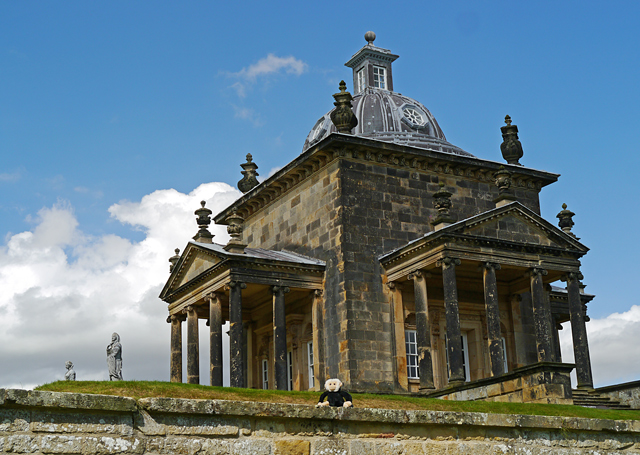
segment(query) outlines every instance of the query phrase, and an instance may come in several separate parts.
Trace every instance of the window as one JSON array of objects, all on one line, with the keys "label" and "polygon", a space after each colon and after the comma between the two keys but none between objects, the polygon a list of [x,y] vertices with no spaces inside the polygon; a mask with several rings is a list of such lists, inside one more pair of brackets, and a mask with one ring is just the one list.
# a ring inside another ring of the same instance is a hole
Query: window
[{"label": "window", "polygon": [[313,388],[315,384],[314,383],[314,369],[313,346],[313,342],[309,342],[307,343],[308,365],[308,372],[309,384],[309,388]]},{"label": "window", "polygon": [[404,112],[404,116],[412,123],[418,126],[422,126],[426,123],[422,115],[417,109],[411,108],[405,108],[403,112]]},{"label": "window", "polygon": [[508,372],[507,352],[506,345],[506,341],[504,337],[501,337],[501,341],[503,349],[503,357],[504,373]]},{"label": "window", "polygon": [[[468,356],[468,346],[467,333],[463,331],[461,335],[462,355],[463,369],[464,377],[466,382],[470,381],[469,357]],[[447,364],[447,374],[449,374],[448,344],[445,337],[446,362]]]},{"label": "window", "polygon": [[419,375],[418,358],[417,349],[416,330],[405,330],[405,344],[406,348],[407,368],[407,375],[409,379],[418,379]]},{"label": "window", "polygon": [[292,356],[292,352],[288,350],[287,357],[287,377],[288,389],[286,390],[292,391],[293,389],[293,371]]},{"label": "window", "polygon": [[263,358],[262,363],[262,389],[267,389],[269,388],[268,381],[268,360]]},{"label": "window", "polygon": [[377,88],[386,89],[386,71],[384,67],[374,66],[373,69],[373,86]]},{"label": "window", "polygon": [[357,84],[355,92],[359,93],[363,91],[365,86],[364,72],[364,68],[362,68],[357,72],[356,77],[356,84]]}]

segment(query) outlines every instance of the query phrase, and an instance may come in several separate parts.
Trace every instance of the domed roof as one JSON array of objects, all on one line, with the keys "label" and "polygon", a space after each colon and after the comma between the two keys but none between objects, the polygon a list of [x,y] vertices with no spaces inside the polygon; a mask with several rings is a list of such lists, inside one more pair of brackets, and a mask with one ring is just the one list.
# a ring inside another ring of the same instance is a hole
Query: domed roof
[{"label": "domed roof", "polygon": [[[392,64],[398,57],[388,50],[374,46],[375,34],[368,31],[365,37],[368,43],[353,56],[345,65],[353,69],[353,77],[354,97],[352,103],[353,110],[358,120],[358,124],[353,131],[353,135],[434,151],[473,157],[473,155],[448,142],[434,117],[424,105],[414,99],[393,91]],[[304,151],[337,130],[330,118],[332,110],[318,120],[308,135],[303,146]]]}]

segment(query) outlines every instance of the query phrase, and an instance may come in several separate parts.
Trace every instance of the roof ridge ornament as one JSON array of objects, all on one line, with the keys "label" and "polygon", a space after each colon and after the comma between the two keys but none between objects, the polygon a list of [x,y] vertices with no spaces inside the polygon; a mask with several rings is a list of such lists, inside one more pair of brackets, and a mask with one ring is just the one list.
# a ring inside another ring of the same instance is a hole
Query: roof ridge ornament
[{"label": "roof ridge ornament", "polygon": [[511,188],[512,180],[512,174],[514,173],[504,168],[501,164],[498,171],[494,175],[495,183],[499,190],[499,194],[494,200],[496,207],[500,207],[509,203],[513,201],[517,200]]},{"label": "roof ridge ornament", "polygon": [[339,85],[340,92],[333,95],[335,100],[334,105],[337,107],[331,112],[330,117],[338,132],[342,133],[351,134],[352,129],[358,125],[358,120],[352,109],[352,105],[351,102],[353,99],[352,95],[346,90],[346,84],[344,80],[342,80]]},{"label": "roof ridge ornament", "polygon": [[373,46],[373,42],[374,42],[376,38],[376,34],[372,31],[367,31],[364,36],[364,37],[367,42],[367,44]]},{"label": "roof ridge ornament", "polygon": [[522,166],[519,160],[523,155],[523,149],[521,143],[518,139],[518,129],[517,125],[512,125],[512,120],[510,116],[506,114],[505,119],[506,126],[501,127],[503,142],[500,147],[504,159],[510,164]]},{"label": "roof ridge ornament", "polygon": [[208,231],[208,227],[211,223],[211,216],[212,212],[209,208],[205,208],[206,203],[203,199],[201,202],[201,208],[196,210],[194,213],[197,217],[197,223],[199,227],[199,231],[197,233],[193,238],[196,242],[207,243],[213,243],[212,239],[214,236]]},{"label": "roof ridge ornament", "polygon": [[431,223],[436,231],[441,229],[455,222],[454,218],[449,211],[452,206],[451,197],[452,193],[446,190],[444,182],[439,182],[439,190],[433,194],[433,203],[438,212],[437,218],[431,222]]},{"label": "roof ridge ornament", "polygon": [[558,213],[557,217],[559,220],[558,225],[562,230],[562,231],[571,236],[577,240],[581,240],[570,230],[575,224],[572,219],[575,213],[567,209],[567,204],[563,202],[562,207],[563,210]]},{"label": "roof ridge ornament", "polygon": [[177,248],[175,250],[174,249],[175,255],[169,258],[170,265],[169,272],[172,273],[176,265],[180,258],[180,250],[181,249]]},{"label": "roof ridge ornament", "polygon": [[251,153],[247,153],[246,158],[247,162],[240,165],[243,169],[242,173],[243,177],[237,184],[238,188],[244,193],[246,193],[255,187],[259,184],[257,177],[259,175],[256,171],[259,167],[254,163],[252,161],[252,157]]},{"label": "roof ridge ornament", "polygon": [[244,218],[238,214],[236,209],[234,209],[231,215],[226,218],[228,224],[227,231],[230,235],[230,239],[227,244],[223,247],[228,253],[244,254],[245,252],[246,245],[242,243],[242,238]]}]

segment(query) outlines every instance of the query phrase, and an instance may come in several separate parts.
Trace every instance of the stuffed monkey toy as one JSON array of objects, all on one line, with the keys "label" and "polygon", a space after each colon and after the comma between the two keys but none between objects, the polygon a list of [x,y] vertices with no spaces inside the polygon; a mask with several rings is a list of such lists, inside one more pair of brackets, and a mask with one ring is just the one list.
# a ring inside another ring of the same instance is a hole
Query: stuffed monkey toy
[{"label": "stuffed monkey toy", "polygon": [[[335,407],[353,407],[352,398],[349,393],[340,390],[343,384],[339,379],[328,379],[325,383],[325,392],[322,394],[316,407],[330,406]],[[328,402],[323,400],[328,397]]]}]

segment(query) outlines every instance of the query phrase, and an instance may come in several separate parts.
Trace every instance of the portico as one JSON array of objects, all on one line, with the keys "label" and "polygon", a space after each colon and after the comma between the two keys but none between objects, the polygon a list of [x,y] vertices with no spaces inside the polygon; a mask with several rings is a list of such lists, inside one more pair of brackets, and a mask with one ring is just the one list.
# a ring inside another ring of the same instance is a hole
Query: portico
[{"label": "portico", "polygon": [[[568,281],[567,290],[579,388],[593,388],[579,279],[580,258],[589,250],[572,236],[557,228],[517,202],[513,202],[456,223],[450,223],[379,258],[386,272],[392,295],[393,314],[415,319],[415,329],[419,368],[419,381],[408,377],[405,368],[410,359],[395,361],[400,385],[408,390],[428,390],[501,375],[508,371],[535,363],[560,362],[557,343],[557,324],[564,321],[560,314],[553,315],[550,304],[550,283],[563,279]],[[396,346],[406,341],[406,324],[395,324]],[[534,330],[522,326],[521,313],[531,313]],[[402,286],[408,280],[414,286]],[[533,337],[522,336],[533,331]]]}]

